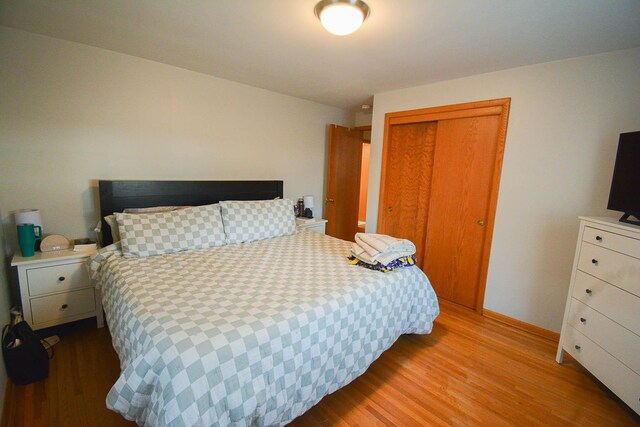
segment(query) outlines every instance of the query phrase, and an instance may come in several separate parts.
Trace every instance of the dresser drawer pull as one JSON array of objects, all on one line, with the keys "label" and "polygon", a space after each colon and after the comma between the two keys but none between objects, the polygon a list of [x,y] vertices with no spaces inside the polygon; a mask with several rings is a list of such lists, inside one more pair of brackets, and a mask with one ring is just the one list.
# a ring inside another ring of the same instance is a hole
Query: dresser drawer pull
[{"label": "dresser drawer pull", "polygon": [[600,242],[604,239],[600,236],[597,236],[595,237],[596,241]]},{"label": "dresser drawer pull", "polygon": [[581,351],[581,346],[579,345],[575,345],[575,349],[579,351],[580,349]]},{"label": "dresser drawer pull", "polygon": [[586,293],[590,295],[592,292],[592,290],[587,288],[585,291]]},{"label": "dresser drawer pull", "polygon": [[59,282],[63,282],[65,279],[65,277],[64,276],[60,276],[58,279]]},{"label": "dresser drawer pull", "polygon": [[593,259],[591,260],[592,264],[596,265],[598,264],[598,260],[597,259]]},{"label": "dresser drawer pull", "polygon": [[580,320],[581,323],[586,324],[586,318],[581,317]]},{"label": "dresser drawer pull", "polygon": [[61,312],[62,311],[68,308],[68,304],[63,304],[60,308]]}]

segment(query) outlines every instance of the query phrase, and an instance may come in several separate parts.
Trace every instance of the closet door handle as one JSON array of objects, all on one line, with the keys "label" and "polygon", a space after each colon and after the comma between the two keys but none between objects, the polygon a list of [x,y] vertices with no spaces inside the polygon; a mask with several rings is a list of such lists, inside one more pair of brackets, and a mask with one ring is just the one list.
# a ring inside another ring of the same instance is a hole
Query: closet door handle
[{"label": "closet door handle", "polygon": [[390,206],[386,209],[388,209],[388,212],[392,212],[393,211],[393,207]]},{"label": "closet door handle", "polygon": [[478,220],[477,222],[477,226],[478,225],[481,227],[483,227],[485,224],[484,220]]},{"label": "closet door handle", "polygon": [[333,199],[329,198],[325,200],[327,201],[326,202],[330,203],[334,203],[336,201]]}]

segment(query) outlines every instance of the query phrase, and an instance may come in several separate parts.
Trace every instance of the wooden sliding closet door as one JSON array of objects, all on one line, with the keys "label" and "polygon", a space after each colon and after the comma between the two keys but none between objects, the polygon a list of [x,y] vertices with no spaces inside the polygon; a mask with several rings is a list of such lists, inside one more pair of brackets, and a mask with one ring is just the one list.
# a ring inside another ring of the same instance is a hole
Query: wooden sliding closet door
[{"label": "wooden sliding closet door", "polygon": [[421,123],[393,126],[390,131],[385,167],[386,172],[385,177],[386,191],[381,196],[380,207],[386,210],[377,228],[387,234],[416,242],[418,265],[422,265],[429,205],[433,159],[437,126],[436,122]]},{"label": "wooden sliding closet door", "polygon": [[481,268],[489,210],[496,151],[496,140],[500,123],[499,115],[439,121],[438,126],[437,146],[434,164],[429,217],[427,222],[426,259],[423,268],[440,297],[474,309],[479,290]]},{"label": "wooden sliding closet door", "polygon": [[378,220],[378,232],[409,239],[416,244],[418,264],[426,273],[439,297],[482,311],[486,278],[509,109],[509,99],[496,100],[386,114]]}]

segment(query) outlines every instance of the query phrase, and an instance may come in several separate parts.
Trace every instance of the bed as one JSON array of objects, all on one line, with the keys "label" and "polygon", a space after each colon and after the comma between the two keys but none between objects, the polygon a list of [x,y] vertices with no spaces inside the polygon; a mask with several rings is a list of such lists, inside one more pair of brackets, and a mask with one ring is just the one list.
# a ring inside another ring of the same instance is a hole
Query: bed
[{"label": "bed", "polygon": [[[415,267],[382,273],[347,264],[350,243],[306,230],[248,243],[237,243],[154,256],[127,258],[118,244],[105,247],[90,263],[90,273],[102,291],[103,303],[114,346],[120,358],[121,374],[107,396],[107,407],[142,425],[176,426],[189,425],[284,425],[317,403],[326,395],[344,386],[360,375],[402,334],[430,332],[439,310],[436,297],[424,273]],[[258,192],[252,182],[236,183],[234,190],[201,198],[179,199],[180,204],[196,205],[233,199],[254,200],[282,197],[282,182],[276,180]],[[137,201],[137,207],[157,205],[158,193],[176,191],[155,188],[155,196],[143,203],[134,193],[145,187],[128,185],[126,198]],[[124,207],[119,201],[105,200],[106,212]],[[211,192],[211,183],[202,185],[202,192]],[[105,185],[114,189],[113,181]],[[124,200],[120,189],[117,196]]]}]

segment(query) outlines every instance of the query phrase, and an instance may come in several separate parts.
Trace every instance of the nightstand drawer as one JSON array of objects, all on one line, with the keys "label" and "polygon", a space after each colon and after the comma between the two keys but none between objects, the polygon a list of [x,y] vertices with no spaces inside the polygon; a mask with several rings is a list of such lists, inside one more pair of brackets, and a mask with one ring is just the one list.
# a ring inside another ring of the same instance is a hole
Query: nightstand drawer
[{"label": "nightstand drawer", "polygon": [[82,288],[90,286],[88,274],[82,262],[80,263],[74,263],[52,266],[28,269],[27,274],[29,293],[30,296],[37,296],[60,292],[65,292],[70,290]]},{"label": "nightstand drawer", "polygon": [[316,219],[310,221],[308,220],[296,219],[296,227],[297,231],[301,231],[307,229],[318,233],[325,234],[326,225],[328,221],[324,219],[318,218],[314,218]]},{"label": "nightstand drawer", "polygon": [[325,225],[324,223],[320,223],[312,226],[307,227],[308,230],[319,233],[324,234],[325,234]]},{"label": "nightstand drawer", "polygon": [[31,299],[31,310],[34,324],[37,325],[43,323],[61,320],[81,314],[95,312],[96,308],[95,303],[95,296],[93,287],[92,288],[60,294],[52,295]]},{"label": "nightstand drawer", "polygon": [[578,269],[623,289],[635,295],[640,295],[640,280],[638,280],[640,273],[640,259],[633,257],[588,243],[584,242],[581,247],[578,265]]}]

